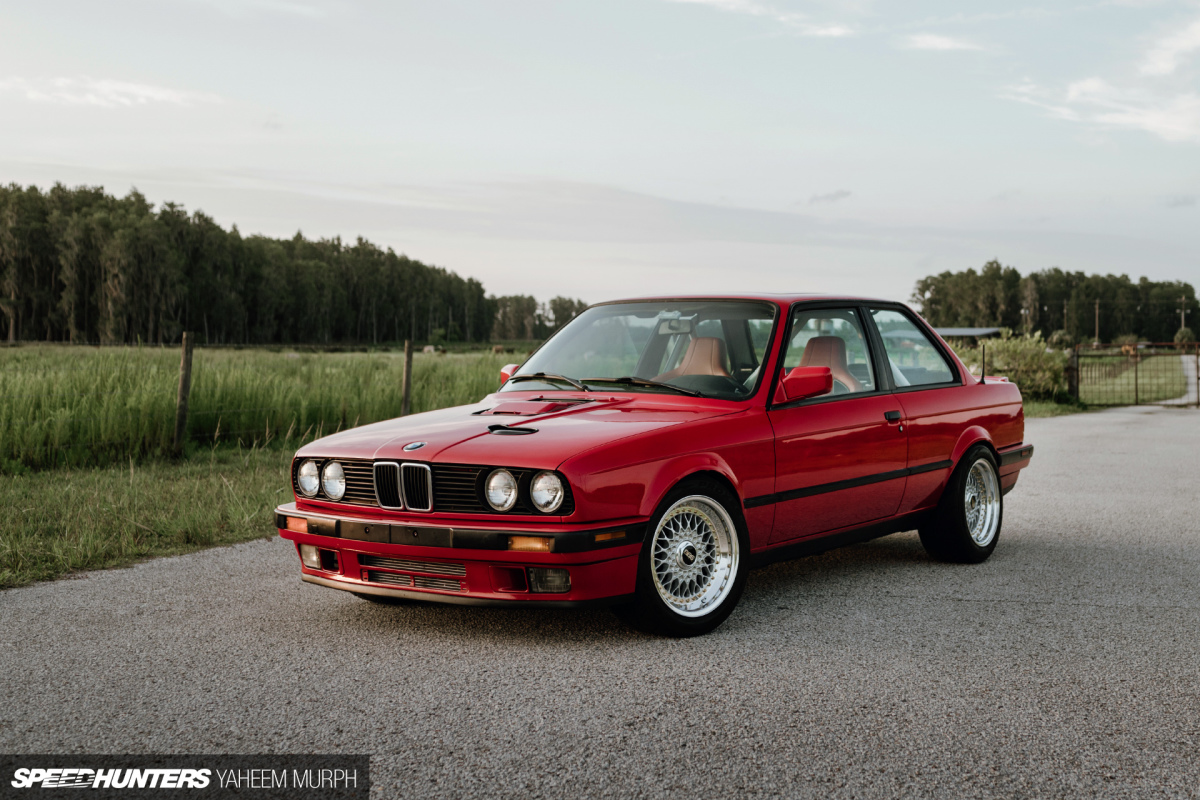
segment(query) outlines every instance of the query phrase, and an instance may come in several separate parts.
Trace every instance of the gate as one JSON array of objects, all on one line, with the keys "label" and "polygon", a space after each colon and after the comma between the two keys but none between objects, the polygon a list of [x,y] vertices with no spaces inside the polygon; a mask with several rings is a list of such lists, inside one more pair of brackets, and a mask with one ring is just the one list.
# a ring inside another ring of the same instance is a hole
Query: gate
[{"label": "gate", "polygon": [[1184,345],[1141,343],[1135,345],[1080,345],[1071,354],[1071,389],[1076,399],[1088,405],[1101,406],[1139,405],[1149,404],[1180,406],[1194,405],[1200,408],[1200,345],[1193,343]]}]

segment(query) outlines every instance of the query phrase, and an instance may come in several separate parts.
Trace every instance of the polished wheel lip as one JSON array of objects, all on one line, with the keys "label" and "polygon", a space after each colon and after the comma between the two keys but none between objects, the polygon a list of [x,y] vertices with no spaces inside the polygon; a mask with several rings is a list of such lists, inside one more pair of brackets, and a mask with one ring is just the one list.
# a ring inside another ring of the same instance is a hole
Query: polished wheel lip
[{"label": "polished wheel lip", "polygon": [[740,546],[737,530],[729,514],[720,503],[706,496],[692,494],[677,501],[661,517],[650,542],[651,571],[656,592],[671,611],[683,617],[695,618],[705,616],[721,606],[732,590],[740,564]]},{"label": "polished wheel lip", "polygon": [[978,547],[987,547],[995,538],[999,529],[1001,505],[1001,494],[999,480],[994,466],[991,461],[985,458],[979,458],[970,467],[964,489],[963,503],[968,534]]}]

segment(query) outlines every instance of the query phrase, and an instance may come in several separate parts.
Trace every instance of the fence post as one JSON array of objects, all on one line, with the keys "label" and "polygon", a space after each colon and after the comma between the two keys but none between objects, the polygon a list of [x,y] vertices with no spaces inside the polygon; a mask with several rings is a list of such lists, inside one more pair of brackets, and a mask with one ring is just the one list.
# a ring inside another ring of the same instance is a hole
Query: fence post
[{"label": "fence post", "polygon": [[1195,370],[1197,386],[1197,408],[1200,408],[1200,343],[1195,344]]},{"label": "fence post", "polygon": [[173,450],[176,456],[181,454],[186,437],[187,416],[192,362],[193,340],[192,334],[185,331],[182,335],[182,348],[177,400],[176,418],[173,443]]},{"label": "fence post", "polygon": [[411,340],[405,340],[404,355],[404,363],[402,389],[402,405],[401,416],[406,416],[410,414],[411,410],[412,367],[413,359],[413,349]]},{"label": "fence post", "polygon": [[1069,394],[1077,403],[1079,400],[1079,361],[1078,348],[1076,347],[1071,350],[1067,371],[1068,389]]},{"label": "fence post", "polygon": [[1135,370],[1135,400],[1134,404],[1135,406],[1140,404],[1139,390],[1139,372],[1140,354],[1138,351],[1136,343],[1134,346],[1134,354],[1133,354]]}]

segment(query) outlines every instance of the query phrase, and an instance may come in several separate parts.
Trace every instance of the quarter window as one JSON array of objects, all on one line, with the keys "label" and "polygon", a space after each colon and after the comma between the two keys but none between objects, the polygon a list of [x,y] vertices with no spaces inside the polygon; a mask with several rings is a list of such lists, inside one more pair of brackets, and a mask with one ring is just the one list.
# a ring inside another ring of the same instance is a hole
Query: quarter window
[{"label": "quarter window", "polygon": [[794,312],[787,349],[784,356],[784,369],[789,370],[799,366],[829,366],[834,379],[833,395],[839,395],[872,392],[877,388],[860,316],[854,309],[828,309],[808,310],[801,308]]},{"label": "quarter window", "polygon": [[940,351],[924,333],[905,315],[897,311],[884,309],[872,309],[871,314],[882,338],[893,380],[897,387],[947,383],[955,381],[954,372]]}]

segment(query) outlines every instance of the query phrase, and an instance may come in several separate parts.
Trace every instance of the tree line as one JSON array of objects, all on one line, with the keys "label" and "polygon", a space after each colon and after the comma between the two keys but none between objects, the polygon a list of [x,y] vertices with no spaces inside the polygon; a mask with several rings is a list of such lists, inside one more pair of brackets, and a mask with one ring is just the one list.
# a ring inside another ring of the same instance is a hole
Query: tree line
[{"label": "tree line", "polygon": [[1093,275],[1050,268],[1023,276],[1014,268],[992,260],[979,270],[949,271],[920,279],[911,298],[934,327],[1005,327],[1020,332],[1039,332],[1048,339],[1055,337],[1062,345],[1095,340],[1098,310],[1100,342],[1112,342],[1129,336],[1145,341],[1170,342],[1182,326],[1180,310],[1187,311],[1187,327],[1192,327],[1197,306],[1195,291],[1189,283],[1178,281],[1152,281],[1143,276],[1134,282],[1126,275]]},{"label": "tree line", "polygon": [[488,296],[480,282],[379,247],[360,237],[351,245],[338,238],[311,240],[298,233],[288,240],[240,233],[235,225],[228,231],[200,211],[189,214],[174,202],[156,208],[135,190],[120,199],[97,187],[68,188],[58,183],[47,191],[13,184],[0,188],[0,308],[8,342],[35,340],[83,343],[166,343],[178,341],[183,330],[194,331],[205,344],[278,343],[376,343],[409,339],[428,342],[543,338],[587,306],[582,301],[559,297],[540,305],[531,297]]}]

